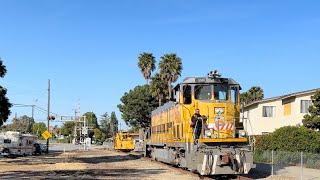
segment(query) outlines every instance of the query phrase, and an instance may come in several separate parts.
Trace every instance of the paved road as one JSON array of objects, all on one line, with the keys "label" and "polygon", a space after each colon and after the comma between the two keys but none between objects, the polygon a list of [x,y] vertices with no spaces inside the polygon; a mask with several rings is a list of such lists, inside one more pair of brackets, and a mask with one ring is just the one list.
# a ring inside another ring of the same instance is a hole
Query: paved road
[{"label": "paved road", "polygon": [[[77,150],[84,150],[84,146],[82,145],[67,144],[63,143],[50,143],[49,146],[49,153],[59,153],[72,151]],[[98,148],[103,146],[91,145],[91,147],[86,147],[86,149],[93,149]]]}]

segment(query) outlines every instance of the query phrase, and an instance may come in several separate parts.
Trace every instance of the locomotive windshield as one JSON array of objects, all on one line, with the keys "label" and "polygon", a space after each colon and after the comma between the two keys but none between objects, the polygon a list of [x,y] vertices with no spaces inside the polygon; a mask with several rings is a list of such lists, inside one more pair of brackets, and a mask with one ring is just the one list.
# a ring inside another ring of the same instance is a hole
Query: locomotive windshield
[{"label": "locomotive windshield", "polygon": [[[209,84],[203,84],[201,85],[195,85],[194,91],[195,93],[195,99],[200,100],[209,100],[213,99],[218,100],[228,100],[229,85],[227,84],[213,84],[215,85]],[[232,102],[236,101],[235,98],[236,96],[234,91],[233,93]],[[212,96],[212,91],[214,94],[213,98]]]},{"label": "locomotive windshield", "polygon": [[196,85],[195,88],[195,99],[202,100],[210,100],[212,97],[212,86],[210,85]]},{"label": "locomotive windshield", "polygon": [[214,87],[214,99],[217,100],[227,100],[228,98],[228,85],[222,84],[215,84]]}]

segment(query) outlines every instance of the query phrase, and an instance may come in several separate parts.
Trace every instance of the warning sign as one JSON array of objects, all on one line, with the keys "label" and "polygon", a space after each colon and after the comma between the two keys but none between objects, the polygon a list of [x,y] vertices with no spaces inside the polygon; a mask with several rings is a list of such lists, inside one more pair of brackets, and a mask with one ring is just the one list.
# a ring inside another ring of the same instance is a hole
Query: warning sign
[{"label": "warning sign", "polygon": [[47,139],[51,137],[51,135],[49,131],[47,129],[46,131],[42,133],[42,137],[45,139]]}]

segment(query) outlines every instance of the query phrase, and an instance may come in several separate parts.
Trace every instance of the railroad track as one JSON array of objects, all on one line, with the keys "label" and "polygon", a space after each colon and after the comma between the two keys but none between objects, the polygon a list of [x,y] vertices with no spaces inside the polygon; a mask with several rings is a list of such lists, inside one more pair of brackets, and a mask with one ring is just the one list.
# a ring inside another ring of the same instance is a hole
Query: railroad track
[{"label": "railroad track", "polygon": [[175,170],[184,174],[187,174],[193,177],[205,180],[210,180],[214,179],[221,180],[229,179],[240,180],[252,180],[252,178],[242,176],[238,175],[230,176],[226,177],[216,176],[202,176],[198,174],[185,169],[181,168],[168,164],[158,161],[151,160],[150,158],[144,157],[143,156],[141,153],[135,152],[130,152],[129,154],[130,156],[134,156],[142,158],[142,159],[149,160],[153,162],[161,165],[165,165]]}]

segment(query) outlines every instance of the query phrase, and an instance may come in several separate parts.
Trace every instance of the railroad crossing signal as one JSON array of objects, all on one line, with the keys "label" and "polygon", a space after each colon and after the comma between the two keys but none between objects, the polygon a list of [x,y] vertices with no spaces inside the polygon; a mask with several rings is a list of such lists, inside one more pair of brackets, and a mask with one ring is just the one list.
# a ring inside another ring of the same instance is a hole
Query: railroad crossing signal
[{"label": "railroad crossing signal", "polygon": [[47,130],[42,133],[42,137],[46,139],[46,140],[51,137],[51,135],[49,131]]}]

